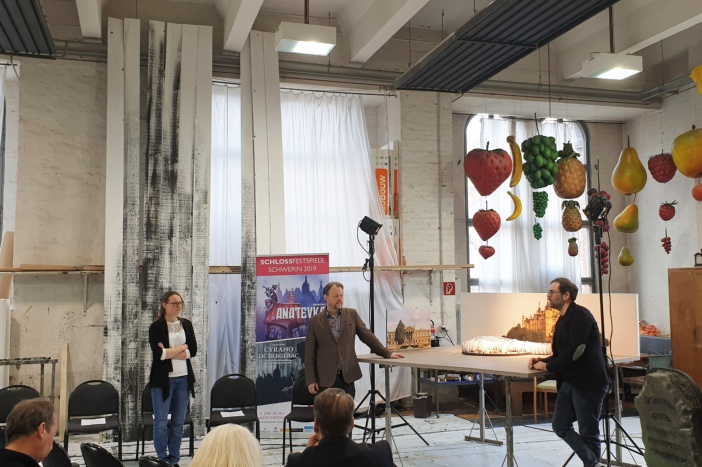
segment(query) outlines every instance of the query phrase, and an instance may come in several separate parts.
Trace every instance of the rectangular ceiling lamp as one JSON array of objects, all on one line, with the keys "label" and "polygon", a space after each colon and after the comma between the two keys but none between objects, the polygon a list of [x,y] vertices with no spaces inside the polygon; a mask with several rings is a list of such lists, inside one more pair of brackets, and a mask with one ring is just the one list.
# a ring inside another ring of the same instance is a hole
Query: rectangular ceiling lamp
[{"label": "rectangular ceiling lamp", "polygon": [[327,56],[336,45],[336,28],[334,27],[299,23],[281,22],[277,29],[275,34],[276,42],[276,50],[279,52],[285,52]]},{"label": "rectangular ceiling lamp", "polygon": [[634,55],[606,53],[599,53],[582,62],[582,73],[583,77],[620,80],[628,77],[643,71],[642,57]]}]

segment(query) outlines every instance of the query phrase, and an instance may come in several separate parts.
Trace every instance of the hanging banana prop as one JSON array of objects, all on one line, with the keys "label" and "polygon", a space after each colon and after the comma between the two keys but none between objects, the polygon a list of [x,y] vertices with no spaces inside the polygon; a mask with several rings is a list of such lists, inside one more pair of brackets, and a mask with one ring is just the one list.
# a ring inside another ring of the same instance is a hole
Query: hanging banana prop
[{"label": "hanging banana prop", "polygon": [[522,156],[520,148],[516,141],[514,136],[510,134],[507,138],[512,154],[513,167],[512,174],[510,182],[510,187],[514,187],[518,184],[521,179],[523,170],[522,161]]},{"label": "hanging banana prop", "polygon": [[510,196],[512,200],[514,205],[514,209],[512,214],[505,220],[510,221],[517,219],[520,215],[522,211],[522,204],[520,199],[514,194],[510,191],[508,191],[508,195]]}]

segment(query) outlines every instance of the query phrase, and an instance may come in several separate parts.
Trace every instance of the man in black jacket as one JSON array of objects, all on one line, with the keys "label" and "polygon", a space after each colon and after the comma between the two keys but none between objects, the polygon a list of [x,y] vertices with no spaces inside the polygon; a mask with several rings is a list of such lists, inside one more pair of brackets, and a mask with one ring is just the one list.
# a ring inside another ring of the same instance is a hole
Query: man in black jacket
[{"label": "man in black jacket", "polygon": [[314,433],[309,439],[306,449],[301,453],[290,453],[286,467],[320,467],[324,466],[345,467],[393,467],[391,447],[386,441],[380,441],[374,444],[356,443],[351,440],[349,436],[353,427],[354,400],[350,395],[337,388],[328,388],[317,395],[314,401]]},{"label": "man in black jacket", "polygon": [[[600,466],[601,446],[599,435],[599,418],[603,400],[609,386],[609,381],[604,357],[601,348],[601,339],[597,323],[589,310],[575,303],[578,292],[577,286],[566,278],[557,278],[551,282],[547,297],[552,308],[560,310],[560,317],[556,323],[552,346],[552,355],[545,358],[532,358],[529,362],[529,368],[553,372],[557,378],[558,393],[552,423],[553,431],[568,444],[583,462],[585,467]],[[579,434],[573,428],[573,423],[578,420]]]},{"label": "man in black jacket", "polygon": [[58,419],[53,404],[48,400],[38,398],[19,402],[8,415],[6,428],[7,444],[5,448],[0,450],[0,465],[4,467],[38,467],[40,461],[50,453],[53,447],[53,441],[58,429]]}]

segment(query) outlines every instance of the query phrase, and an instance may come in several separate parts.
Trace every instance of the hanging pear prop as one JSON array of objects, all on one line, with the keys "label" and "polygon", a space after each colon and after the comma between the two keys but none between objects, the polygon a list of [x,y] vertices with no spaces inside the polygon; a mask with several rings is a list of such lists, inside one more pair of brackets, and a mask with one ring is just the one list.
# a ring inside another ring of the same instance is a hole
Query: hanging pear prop
[{"label": "hanging pear prop", "polygon": [[632,203],[625,208],[614,220],[613,225],[616,230],[623,233],[633,233],[637,231],[639,227],[638,214],[638,208],[636,204]]},{"label": "hanging pear prop", "polygon": [[612,174],[611,181],[615,189],[621,193],[629,195],[633,193],[637,193],[643,189],[647,180],[647,172],[641,162],[635,149],[630,146],[628,140],[627,147],[621,151],[617,164]]},{"label": "hanging pear prop", "polygon": [[624,246],[621,250],[619,254],[618,259],[619,264],[625,267],[631,266],[634,262],[634,258],[627,246]]}]

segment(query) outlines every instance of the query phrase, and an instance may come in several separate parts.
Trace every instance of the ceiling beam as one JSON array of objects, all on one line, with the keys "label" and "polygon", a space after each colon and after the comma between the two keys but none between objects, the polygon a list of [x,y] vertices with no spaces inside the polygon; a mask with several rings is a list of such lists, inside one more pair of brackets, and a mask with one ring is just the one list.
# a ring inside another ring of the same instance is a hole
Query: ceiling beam
[{"label": "ceiling beam", "polygon": [[349,45],[349,58],[352,63],[365,63],[374,54],[422,8],[427,4],[430,0],[367,0],[349,2],[348,6],[341,12],[339,21],[342,26]]},{"label": "ceiling beam", "polygon": [[[702,22],[702,2],[676,2],[673,8],[669,0],[654,0],[647,2],[621,2],[614,5],[613,14],[615,53],[632,54],[692,27]],[[599,14],[575,30],[555,42],[556,59],[563,79],[574,79],[582,77],[582,61],[588,58],[592,52],[610,52],[608,11]]]},{"label": "ceiling beam", "polygon": [[85,38],[91,38],[102,39],[102,13],[106,0],[76,0],[76,4],[78,13],[82,36]]},{"label": "ceiling beam", "polygon": [[250,32],[255,19],[259,13],[263,0],[215,0],[215,7],[223,19],[223,39],[224,37],[223,49],[228,51],[239,52],[241,51]]}]

